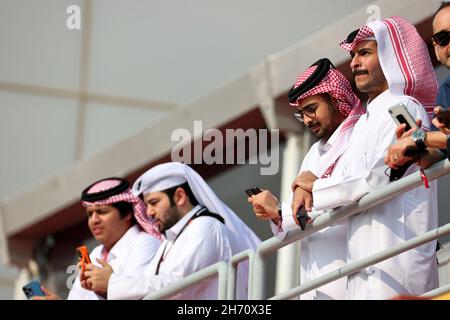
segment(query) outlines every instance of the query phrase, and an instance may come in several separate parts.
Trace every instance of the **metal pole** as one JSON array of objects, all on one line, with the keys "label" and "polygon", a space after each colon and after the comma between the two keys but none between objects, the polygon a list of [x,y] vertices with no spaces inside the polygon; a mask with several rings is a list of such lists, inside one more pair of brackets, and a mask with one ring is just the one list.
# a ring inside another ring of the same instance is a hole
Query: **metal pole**
[{"label": "metal pole", "polygon": [[[292,194],[291,187],[291,183],[298,174],[302,160],[309,148],[309,134],[305,131],[302,136],[298,135],[290,134],[287,141],[283,156],[280,202],[288,202]],[[300,283],[299,279],[300,271],[300,242],[296,242],[280,249],[277,253],[277,270],[284,270],[281,272],[276,272],[275,289],[275,293],[280,293],[296,286]]]},{"label": "metal pole", "polygon": [[184,290],[196,284],[201,281],[216,276],[218,273],[218,299],[226,299],[227,287],[227,275],[228,267],[227,262],[221,261],[199,271],[194,273],[167,286],[158,290],[147,295],[142,299],[147,300],[154,300],[168,298],[175,294]]},{"label": "metal pole", "polygon": [[449,292],[450,292],[450,284],[448,284],[430,291],[420,296],[423,297],[431,297],[435,296]]},{"label": "metal pole", "polygon": [[227,263],[222,261],[217,264],[218,280],[218,300],[225,300],[227,297],[227,283],[228,267]]},{"label": "metal pole", "polygon": [[365,258],[317,278],[301,286],[287,291],[282,294],[270,298],[279,300],[284,299],[289,299],[297,296],[340,278],[357,272],[368,266],[378,263],[399,254],[419,246],[430,241],[446,235],[450,234],[450,223],[443,226],[396,245],[391,248],[369,256],[370,257]]},{"label": "metal pole", "polygon": [[[255,253],[253,262],[252,289],[252,295],[251,299],[256,300],[260,300],[264,299],[266,291],[266,284],[265,280],[266,272],[266,263],[267,265],[266,257],[261,251],[259,247]],[[271,240],[276,238],[272,238],[267,241]]]},{"label": "metal pole", "polygon": [[[247,250],[237,254],[231,258],[228,268],[228,275],[227,300],[235,300],[236,294],[236,281],[238,272],[239,264],[245,260],[249,260],[248,271],[248,284],[251,284],[251,261],[254,255],[253,250]],[[249,285],[248,291],[251,286]]]}]

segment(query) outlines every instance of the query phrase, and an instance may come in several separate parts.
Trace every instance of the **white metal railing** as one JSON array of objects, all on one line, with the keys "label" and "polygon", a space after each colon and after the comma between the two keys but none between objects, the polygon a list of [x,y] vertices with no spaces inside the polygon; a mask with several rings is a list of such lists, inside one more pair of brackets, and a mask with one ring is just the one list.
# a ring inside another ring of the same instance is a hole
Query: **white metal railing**
[{"label": "white metal railing", "polygon": [[247,250],[233,256],[229,264],[228,272],[228,276],[227,299],[230,300],[234,300],[236,295],[236,282],[239,262],[240,263],[244,261],[249,260],[248,269],[249,267],[248,274],[248,297],[251,297],[252,292],[251,288],[253,271],[253,264],[254,250]]},{"label": "white metal railing", "polygon": [[420,296],[425,297],[431,297],[436,296],[442,294],[443,294],[450,291],[450,284],[448,284],[441,287],[428,292]]},{"label": "white metal railing", "polygon": [[218,299],[222,300],[226,299],[227,293],[227,287],[228,265],[225,261],[221,261],[201,270],[190,275],[163,288],[145,296],[143,300],[152,300],[168,298],[172,296],[176,293],[181,292],[197,284],[197,283],[215,276],[218,275]]},{"label": "white metal railing", "polygon": [[[266,287],[265,280],[268,256],[279,249],[293,242],[303,239],[311,234],[386,201],[398,195],[421,185],[422,181],[420,173],[416,172],[362,197],[359,201],[319,216],[303,231],[299,230],[289,231],[285,239],[280,241],[276,236],[261,243],[255,252],[249,249],[233,256],[229,263],[220,262],[206,268],[151,294],[147,295],[144,299],[161,299],[169,297],[194,285],[208,278],[219,275],[218,299],[235,299],[237,271],[238,264],[249,259],[249,275],[248,298],[253,299],[263,299]],[[366,258],[326,274],[304,284],[272,297],[272,299],[289,299],[297,296],[340,278],[356,272],[366,267],[387,259],[440,237],[450,234],[450,223],[425,233],[381,252],[376,253]],[[450,173],[450,164],[449,160],[442,160],[424,171],[430,181]],[[450,284],[427,293],[422,296],[431,296],[450,291]]]},{"label": "white metal railing", "polygon": [[[253,264],[253,292],[252,299],[264,299],[266,267],[268,255],[285,246],[291,243],[302,239],[317,231],[336,223],[388,200],[402,193],[410,190],[421,185],[423,183],[419,172],[415,172],[384,187],[367,194],[358,201],[347,206],[344,206],[318,217],[304,231],[298,230],[288,232],[286,238],[282,241],[276,238],[269,239],[260,244],[255,253]],[[424,171],[430,181],[450,173],[450,164],[448,160],[444,160],[437,163]],[[334,276],[333,279],[322,283],[321,285],[335,280]],[[378,253],[382,255],[385,251]],[[309,285],[307,282],[304,286]],[[315,286],[309,290],[316,288]]]},{"label": "white metal railing", "polygon": [[424,234],[396,245],[381,252],[376,253],[358,261],[347,265],[332,272],[326,274],[308,282],[300,286],[298,286],[271,298],[275,300],[290,299],[297,296],[340,278],[357,272],[369,266],[380,262],[433,240],[446,235],[450,234],[450,223],[442,227],[435,229]]}]

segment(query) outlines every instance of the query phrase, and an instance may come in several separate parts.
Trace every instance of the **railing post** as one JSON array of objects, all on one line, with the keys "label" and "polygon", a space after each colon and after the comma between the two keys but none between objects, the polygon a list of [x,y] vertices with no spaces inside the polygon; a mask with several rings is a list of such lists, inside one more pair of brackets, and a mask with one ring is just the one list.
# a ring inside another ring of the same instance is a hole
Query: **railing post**
[{"label": "railing post", "polygon": [[[233,256],[230,261],[228,267],[228,273],[227,286],[228,284],[227,293],[227,300],[236,300],[236,281],[239,270],[239,265],[247,260],[248,260],[248,264],[247,295],[247,299],[251,298],[252,278],[252,270],[254,251],[249,249]],[[241,264],[241,269],[243,266]]]},{"label": "railing post", "polygon": [[253,262],[252,287],[252,295],[251,300],[260,300],[264,299],[266,288],[266,282],[265,284],[267,256],[262,254],[259,247],[255,253]]},{"label": "railing post", "polygon": [[217,269],[218,273],[218,300],[225,300],[227,297],[227,285],[228,271],[228,267],[227,263],[222,261],[223,262],[219,262]]}]

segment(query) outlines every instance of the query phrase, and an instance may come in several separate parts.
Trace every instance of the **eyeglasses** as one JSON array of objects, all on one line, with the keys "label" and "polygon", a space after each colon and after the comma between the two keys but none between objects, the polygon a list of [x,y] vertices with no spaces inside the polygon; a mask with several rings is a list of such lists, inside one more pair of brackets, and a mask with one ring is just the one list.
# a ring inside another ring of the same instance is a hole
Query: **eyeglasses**
[{"label": "eyeglasses", "polygon": [[447,46],[450,41],[450,31],[443,30],[433,35],[432,40],[438,45],[442,47]]},{"label": "eyeglasses", "polygon": [[304,115],[308,116],[309,118],[316,117],[316,112],[318,105],[316,104],[311,104],[313,105],[309,105],[302,110],[298,109],[294,112],[294,117],[299,121],[303,123],[304,121]]}]

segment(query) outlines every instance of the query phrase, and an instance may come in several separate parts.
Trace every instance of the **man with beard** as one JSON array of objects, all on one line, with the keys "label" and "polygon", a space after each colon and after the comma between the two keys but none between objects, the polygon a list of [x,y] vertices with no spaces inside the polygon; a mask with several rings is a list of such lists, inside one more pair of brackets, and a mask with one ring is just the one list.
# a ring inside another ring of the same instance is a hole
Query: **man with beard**
[{"label": "man with beard", "polygon": [[[351,53],[351,66],[358,90],[367,93],[369,98],[366,114],[360,117],[354,128],[350,142],[350,146],[343,155],[340,161],[343,167],[342,174],[320,179],[311,175],[297,178],[296,183],[298,187],[312,192],[315,209],[328,209],[350,204],[356,201],[366,194],[387,185],[390,181],[384,159],[387,149],[395,140],[395,124],[388,112],[389,107],[400,103],[404,104],[413,117],[423,119],[422,129],[428,130],[430,123],[427,113],[431,115],[437,94],[438,86],[427,48],[414,26],[400,16],[387,19],[373,21],[350,34],[340,45]],[[355,262],[415,237],[437,227],[437,187],[435,181],[430,183],[430,189],[418,187],[362,212],[348,220],[348,263]],[[348,286],[347,297],[351,299],[386,299],[398,295],[420,295],[436,287],[437,281],[436,241],[432,241],[418,247],[374,265],[348,276]],[[423,131],[418,129],[416,143],[418,148],[422,148]],[[405,173],[410,174],[419,170],[418,166],[412,164]]]},{"label": "man with beard", "polygon": [[[133,186],[133,195],[142,196],[147,206],[147,215],[154,220],[164,238],[163,242],[145,271],[143,275],[133,277],[119,272],[105,272],[93,280],[93,285],[101,285],[100,290],[107,292],[109,299],[141,299],[146,295],[156,291],[189,275],[220,261],[228,261],[233,255],[248,249],[255,249],[260,241],[238,216],[219,199],[203,179],[195,171],[185,164],[172,162],[158,165],[149,170],[136,180]],[[218,283],[216,278],[206,280],[171,297],[175,299],[217,299]],[[237,299],[246,299],[248,287],[248,263],[244,262],[238,266],[236,295]]]},{"label": "man with beard", "polygon": [[[339,159],[348,146],[348,142],[355,123],[364,112],[360,101],[353,92],[350,84],[340,72],[336,70],[328,59],[320,59],[298,77],[297,81],[288,95],[291,106],[295,107],[294,116],[302,123],[320,140],[313,145],[305,156],[299,173],[310,172],[322,177],[328,177],[341,172]],[[324,229],[301,240],[301,267],[300,278],[302,284],[345,265],[346,257],[346,222]],[[280,207],[282,220],[279,220],[278,201],[268,190],[249,198],[257,217],[261,219],[273,219],[280,222],[276,225],[272,220],[271,224],[272,230],[277,237],[283,239],[289,229],[298,228],[300,218],[296,215],[300,206],[304,206],[313,218],[322,213],[312,209],[312,199],[310,193],[300,188],[296,188],[293,197],[298,201],[296,207],[292,208],[284,202]],[[302,295],[300,299],[345,299],[346,293],[346,277],[318,288]]]}]

